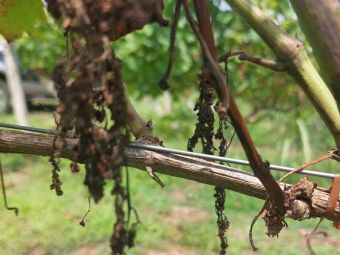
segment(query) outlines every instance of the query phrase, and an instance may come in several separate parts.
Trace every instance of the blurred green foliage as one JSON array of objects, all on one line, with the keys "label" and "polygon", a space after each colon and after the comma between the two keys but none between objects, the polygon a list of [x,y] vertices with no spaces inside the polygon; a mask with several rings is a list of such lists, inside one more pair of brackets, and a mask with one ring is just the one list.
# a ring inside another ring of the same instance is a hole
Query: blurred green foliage
[{"label": "blurred green foliage", "polygon": [[44,24],[37,25],[34,36],[24,35],[14,43],[14,49],[20,61],[20,65],[24,68],[35,70],[41,72],[42,74],[49,75],[52,73],[53,69],[59,58],[60,58],[65,54],[66,50],[66,41],[64,37],[63,32],[60,28],[55,22],[55,21],[49,18],[48,23],[43,25]]},{"label": "blurred green foliage", "polygon": [[[240,61],[235,58],[230,60],[228,67],[229,85],[237,100],[242,113],[251,126],[257,126],[262,127],[269,124],[275,126],[275,138],[272,143],[277,143],[281,154],[281,161],[286,162],[288,157],[286,152],[296,147],[303,151],[306,158],[310,158],[311,153],[308,148],[309,140],[313,138],[312,133],[317,130],[308,130],[303,127],[312,119],[315,126],[323,127],[322,120],[314,115],[315,111],[311,106],[307,99],[292,79],[286,73],[277,73],[258,66]],[[156,109],[162,102],[163,91],[159,88],[158,83],[166,68],[168,57],[169,33],[171,28],[163,28],[156,24],[146,26],[141,30],[127,36],[113,43],[116,52],[123,62],[123,78],[128,86],[129,93],[139,99],[147,95],[158,98]],[[201,53],[195,37],[189,28],[186,20],[182,11],[178,27],[175,49],[175,55],[173,72],[169,80],[170,86],[169,93],[173,101],[192,101],[191,109],[197,97],[197,89],[198,85],[197,76],[201,67]],[[210,6],[218,53],[220,55],[230,50],[241,49],[252,55],[269,58],[274,58],[270,50],[252,29],[247,25],[245,21],[231,10],[225,1],[219,0],[210,1]],[[35,37],[24,36],[15,43],[15,48],[23,65],[31,69],[37,69],[45,73],[50,74],[59,58],[66,54],[66,40],[59,23],[50,18],[48,24],[37,26],[37,32]],[[303,35],[299,27],[294,13],[288,1],[256,0],[255,2],[272,17],[275,22],[292,36],[297,36],[304,41]],[[194,121],[195,115],[187,108],[171,110],[175,112],[164,118],[172,120],[172,128],[192,130],[193,124],[181,123],[183,119]],[[173,13],[175,1],[166,1],[165,16],[171,21]],[[181,113],[180,120],[176,114]],[[274,116],[285,116],[278,119]],[[257,133],[261,128],[256,128]]]},{"label": "blurred green foliage", "polygon": [[[147,26],[142,30],[129,35],[113,43],[117,54],[124,62],[124,79],[129,86],[129,91],[141,96],[147,94],[155,96],[161,94],[162,90],[158,88],[158,82],[166,68],[168,56],[169,33],[170,29],[161,27],[155,23]],[[285,102],[287,97],[297,93],[292,81],[285,75],[274,73],[265,69],[236,61],[232,61],[229,67],[230,85],[235,94],[262,106],[268,107]],[[272,57],[271,52],[253,30],[222,1],[211,1],[211,12],[215,34],[216,42],[219,54],[235,49],[242,49],[251,54],[264,57]],[[26,36],[16,42],[16,50],[23,64],[31,69],[45,69],[50,73],[58,58],[66,53],[66,40],[60,27],[56,22],[50,19],[48,25],[37,26],[37,33],[35,37]],[[201,64],[201,53],[195,37],[189,28],[183,12],[179,23],[175,49],[175,60],[173,72],[170,81],[171,86],[170,91],[176,100],[183,95],[188,95],[197,84],[197,77]],[[301,34],[294,18],[294,14],[287,1],[270,1],[256,1],[263,9],[268,11],[276,22],[293,37],[297,33]],[[168,19],[172,19],[175,1],[166,1],[165,15]],[[280,94],[275,93],[279,88]]]},{"label": "blurred green foliage", "polygon": [[[166,68],[168,58],[169,28],[163,28],[156,24],[148,25],[142,30],[129,35],[113,43],[117,55],[124,61],[123,75],[130,92],[140,97],[147,95],[157,96],[164,92],[159,88],[158,82]],[[230,61],[228,73],[230,85],[234,94],[240,99],[251,102],[252,108],[256,110],[263,109],[283,111],[287,110],[298,109],[307,103],[299,96],[298,89],[292,80],[285,74],[273,72],[264,68],[241,62],[235,59]],[[218,51],[220,55],[230,50],[241,49],[253,55],[272,58],[273,54],[252,29],[237,15],[229,8],[225,1],[216,0],[211,2],[211,12]],[[54,65],[61,56],[66,54],[66,40],[59,25],[50,18],[48,25],[37,26],[37,32],[35,37],[25,36],[16,42],[15,48],[23,65],[31,69],[44,70],[50,74]],[[178,28],[175,50],[175,58],[173,72],[169,82],[171,86],[170,93],[173,99],[180,99],[192,94],[192,90],[198,86],[197,78],[201,65],[201,53],[195,37],[189,28],[182,10]],[[287,1],[255,1],[272,16],[274,21],[292,36],[297,34],[302,38],[302,34],[299,28],[294,14]],[[171,21],[174,9],[174,1],[166,1],[165,16]]]}]

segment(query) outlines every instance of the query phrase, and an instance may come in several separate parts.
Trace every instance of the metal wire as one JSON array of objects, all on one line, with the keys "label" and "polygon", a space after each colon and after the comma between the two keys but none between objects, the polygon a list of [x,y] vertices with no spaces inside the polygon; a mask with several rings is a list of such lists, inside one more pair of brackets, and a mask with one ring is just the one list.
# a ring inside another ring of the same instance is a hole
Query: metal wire
[{"label": "metal wire", "polygon": [[[156,152],[166,153],[194,157],[215,161],[223,162],[240,165],[250,166],[249,161],[238,159],[217,156],[213,155],[209,155],[200,153],[186,151],[168,148],[157,146],[138,143],[132,143],[127,146],[133,148],[148,150]],[[56,132],[52,130],[31,127],[16,125],[12,124],[0,123],[0,127],[19,130],[38,133],[49,134],[56,134]],[[333,179],[335,176],[335,174],[324,172],[315,171],[313,170],[305,169],[297,173],[302,174],[310,176],[319,177],[329,179]],[[285,166],[273,165],[272,164],[268,167],[272,170],[287,172],[294,170],[294,168]]]},{"label": "metal wire", "polygon": [[[250,166],[250,165],[249,161],[238,159],[223,157],[192,152],[179,150],[150,145],[134,143],[129,145],[129,147],[134,148],[144,149],[153,151],[158,152],[166,153],[175,154],[194,157],[211,160],[216,161],[226,162],[227,163],[241,165]],[[329,179],[333,179],[335,176],[335,174],[328,173],[305,169],[297,173],[302,174],[303,174],[311,176],[320,177]],[[289,172],[295,169],[291,167],[290,167],[275,165],[271,164],[269,168],[272,170],[275,170],[285,172]]]},{"label": "metal wire", "polygon": [[11,129],[14,129],[19,130],[32,132],[36,133],[51,134],[56,134],[56,132],[52,130],[43,129],[39,128],[24,126],[12,124],[0,123],[0,127]]}]

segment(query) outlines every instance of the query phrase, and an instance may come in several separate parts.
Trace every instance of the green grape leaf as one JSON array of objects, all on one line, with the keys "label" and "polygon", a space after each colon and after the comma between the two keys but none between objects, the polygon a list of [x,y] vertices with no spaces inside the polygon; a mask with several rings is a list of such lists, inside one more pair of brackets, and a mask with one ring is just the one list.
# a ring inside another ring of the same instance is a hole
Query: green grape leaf
[{"label": "green grape leaf", "polygon": [[47,18],[45,8],[41,0],[0,0],[0,34],[4,36],[6,40],[11,41],[15,39],[20,37],[25,32],[30,35],[34,34],[36,27],[37,23],[43,24],[47,23]]}]

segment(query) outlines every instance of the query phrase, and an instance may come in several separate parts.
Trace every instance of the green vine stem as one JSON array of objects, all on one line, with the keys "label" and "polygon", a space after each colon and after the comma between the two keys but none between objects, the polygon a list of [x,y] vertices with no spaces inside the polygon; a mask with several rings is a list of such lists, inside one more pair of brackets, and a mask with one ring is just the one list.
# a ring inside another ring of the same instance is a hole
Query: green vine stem
[{"label": "green vine stem", "polygon": [[337,147],[340,148],[340,114],[336,100],[324,81],[319,74],[314,66],[311,62],[301,42],[296,39],[291,37],[283,31],[272,21],[270,17],[250,1],[246,0],[226,0],[235,12],[245,19],[247,23],[251,26],[272,50],[278,59],[278,60],[287,64],[288,68],[287,73],[292,76],[305,93],[326,124],[333,136]]},{"label": "green vine stem", "polygon": [[124,93],[125,91],[125,98],[127,105],[127,111],[128,117],[127,122],[129,129],[134,136],[138,139],[138,138],[147,137],[153,137],[153,133],[151,123],[144,120],[139,114],[136,110],[128,96],[126,86],[125,84],[124,89],[125,87]]},{"label": "green vine stem", "polygon": [[339,17],[340,13],[340,2],[337,0],[289,0],[297,15],[299,23],[313,50],[313,53],[319,65],[321,74],[324,79],[333,92],[337,102],[340,103],[340,54],[340,21]]}]

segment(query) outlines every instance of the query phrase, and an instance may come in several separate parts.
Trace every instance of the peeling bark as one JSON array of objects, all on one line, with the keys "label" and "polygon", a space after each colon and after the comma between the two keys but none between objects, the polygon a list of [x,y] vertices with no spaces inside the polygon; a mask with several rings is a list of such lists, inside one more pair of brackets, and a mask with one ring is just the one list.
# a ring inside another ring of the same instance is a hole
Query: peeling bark
[{"label": "peeling bark", "polygon": [[[125,158],[128,166],[145,171],[145,165],[149,166],[156,172],[190,180],[227,189],[264,200],[267,196],[265,189],[259,180],[251,174],[229,167],[220,165],[196,158],[159,153],[138,149],[127,148],[125,152]],[[10,153],[27,154],[45,156],[50,156],[53,152],[53,143],[54,135],[33,134],[19,131],[6,131],[0,130],[0,153]],[[297,200],[297,205],[294,212],[290,217],[294,219],[299,218],[307,213],[305,210],[309,209],[309,218],[318,217],[324,217],[333,221],[340,221],[340,204],[338,203],[335,211],[330,214],[326,213],[330,190],[318,187],[313,192],[311,201],[312,209],[303,201]],[[72,148],[79,143],[77,139],[67,138],[65,147],[61,153],[61,157],[74,160],[77,156]],[[286,186],[291,186],[288,184],[280,183],[282,190]],[[61,143],[61,140],[56,141]]]}]

